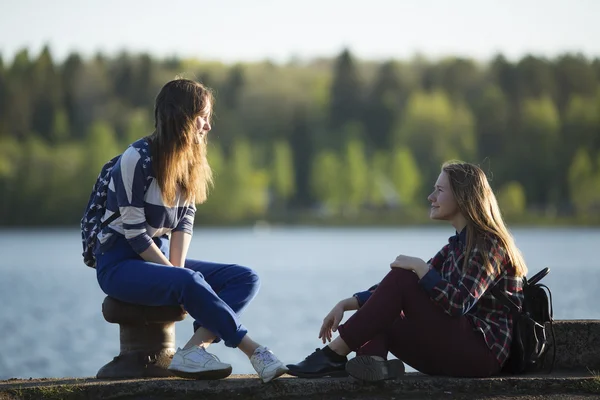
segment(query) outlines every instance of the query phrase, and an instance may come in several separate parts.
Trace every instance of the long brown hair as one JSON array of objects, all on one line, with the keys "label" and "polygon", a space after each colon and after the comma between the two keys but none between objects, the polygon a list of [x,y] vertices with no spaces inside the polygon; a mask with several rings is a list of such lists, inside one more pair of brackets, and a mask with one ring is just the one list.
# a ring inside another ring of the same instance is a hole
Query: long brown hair
[{"label": "long brown hair", "polygon": [[199,116],[210,118],[213,102],[213,96],[211,90],[200,83],[186,79],[175,79],[164,85],[155,100],[155,131],[151,136],[151,148],[154,172],[165,204],[171,206],[175,204],[178,190],[187,202],[202,203],[207,199],[208,190],[212,182],[212,172],[207,160],[207,135],[199,135],[195,119]]},{"label": "long brown hair", "polygon": [[[475,245],[484,254],[488,254],[490,250],[489,240],[485,240],[486,235],[496,238],[505,249],[511,263],[514,267],[517,276],[525,276],[527,272],[527,267],[520,251],[516,246],[513,239],[504,222],[495,196],[483,170],[476,165],[464,162],[453,161],[445,163],[441,170],[447,174],[452,192],[457,202],[460,211],[467,221],[467,250],[465,254],[469,254]],[[493,268],[488,258],[484,258],[485,267],[490,273]],[[469,261],[467,256],[465,262]]]}]

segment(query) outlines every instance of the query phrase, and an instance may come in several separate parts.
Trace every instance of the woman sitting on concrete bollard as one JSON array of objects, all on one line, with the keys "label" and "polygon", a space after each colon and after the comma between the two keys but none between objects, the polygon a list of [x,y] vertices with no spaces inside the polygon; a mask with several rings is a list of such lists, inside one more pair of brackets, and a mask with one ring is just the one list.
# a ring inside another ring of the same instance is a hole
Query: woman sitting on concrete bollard
[{"label": "woman sitting on concrete bollard", "polygon": [[149,136],[140,139],[129,146],[111,171],[104,220],[115,218],[98,235],[98,246],[95,252],[97,276],[101,289],[108,295],[124,302],[150,306],[181,305],[194,320],[195,332],[183,349],[178,348],[168,369],[178,376],[197,379],[221,379],[231,374],[231,365],[222,362],[205,350],[211,343],[222,340],[226,346],[239,349],[245,353],[262,381],[266,383],[288,371],[269,349],[253,341],[238,318],[240,314],[255,296],[259,288],[259,279],[256,273],[247,267],[192,260],[186,258],[191,238],[196,206],[206,200],[209,186],[212,182],[212,174],[207,159],[207,135],[211,128],[210,121],[213,102],[211,91],[200,83],[184,79],[176,79],[166,84],[157,96],[155,104],[155,131]]},{"label": "woman sitting on concrete bollard", "polygon": [[[527,269],[523,259],[502,219],[495,196],[483,171],[472,163],[445,163],[428,199],[431,203],[430,218],[450,222],[457,232],[441,250],[427,262],[415,257],[400,254],[391,264],[391,270],[379,284],[369,290],[339,302],[324,319],[319,336],[327,346],[314,352],[298,364],[287,365],[290,374],[305,378],[349,375],[364,381],[377,381],[394,378],[404,372],[404,362],[421,372],[428,374],[463,377],[485,377],[498,374],[509,353],[511,343],[513,320],[508,310],[486,290],[495,285],[508,294],[516,304],[522,305],[522,277],[526,275]],[[359,310],[342,325],[338,326],[347,310]],[[357,351],[357,356],[347,362],[346,356],[352,351]],[[400,359],[387,361],[388,351]],[[332,341],[332,330],[340,335]]]}]

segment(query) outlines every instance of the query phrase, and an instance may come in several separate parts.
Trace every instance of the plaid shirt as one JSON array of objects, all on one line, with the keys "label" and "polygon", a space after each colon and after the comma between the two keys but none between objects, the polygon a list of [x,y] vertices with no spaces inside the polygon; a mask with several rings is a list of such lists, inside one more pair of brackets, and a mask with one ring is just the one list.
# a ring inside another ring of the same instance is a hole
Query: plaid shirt
[{"label": "plaid shirt", "polygon": [[[521,278],[516,277],[514,267],[508,262],[506,252],[495,238],[489,237],[491,247],[487,255],[482,254],[481,250],[475,247],[468,256],[468,264],[464,265],[466,246],[466,228],[461,233],[449,238],[449,242],[428,262],[430,270],[419,282],[427,291],[432,299],[451,316],[466,316],[473,325],[475,330],[481,331],[488,346],[502,366],[508,357],[512,338],[513,320],[507,309],[486,290],[496,285],[507,293],[516,305],[522,305],[523,298]],[[376,287],[372,287],[368,291],[355,294],[361,306]],[[485,256],[492,263],[493,273],[488,273],[483,262]]]}]

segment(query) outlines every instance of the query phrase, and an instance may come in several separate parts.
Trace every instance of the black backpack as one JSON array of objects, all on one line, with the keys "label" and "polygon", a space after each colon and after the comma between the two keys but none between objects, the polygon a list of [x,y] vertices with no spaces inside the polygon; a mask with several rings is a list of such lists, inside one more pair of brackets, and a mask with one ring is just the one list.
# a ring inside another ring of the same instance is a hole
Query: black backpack
[{"label": "black backpack", "polygon": [[556,353],[556,347],[554,338],[552,296],[549,288],[545,285],[537,283],[549,273],[549,268],[545,268],[529,279],[523,277],[523,292],[524,298],[522,308],[517,305],[504,293],[496,287],[492,288],[491,293],[508,308],[513,316],[513,337],[509,356],[503,367],[502,372],[513,374],[523,374],[539,372],[546,368],[546,359],[550,345],[547,339],[546,325],[548,325],[552,334],[553,352],[552,361],[547,372],[551,372],[554,364]]}]

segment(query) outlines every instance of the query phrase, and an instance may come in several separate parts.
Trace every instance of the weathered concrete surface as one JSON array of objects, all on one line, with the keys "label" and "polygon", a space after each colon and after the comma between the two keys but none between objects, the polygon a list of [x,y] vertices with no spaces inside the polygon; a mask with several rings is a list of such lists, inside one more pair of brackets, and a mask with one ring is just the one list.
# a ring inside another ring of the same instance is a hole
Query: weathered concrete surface
[{"label": "weathered concrete surface", "polygon": [[339,378],[307,380],[285,376],[268,384],[262,384],[255,375],[237,375],[218,381],[198,381],[175,378],[162,378],[130,380],[68,379],[14,380],[0,381],[0,399],[119,399],[165,399],[169,398],[186,399],[300,399],[429,399],[498,399],[573,398],[577,396],[581,398],[600,398],[600,377],[590,375],[564,374],[511,377],[499,377],[480,379],[434,378],[418,374],[408,374],[400,379],[375,385],[364,385],[351,378]]},{"label": "weathered concrete surface", "polygon": [[600,321],[595,320],[558,321],[554,324],[556,337],[557,352],[554,373],[550,375],[503,376],[483,379],[464,379],[431,377],[419,374],[408,374],[396,381],[389,381],[376,385],[364,385],[350,378],[306,380],[285,376],[269,384],[261,384],[255,375],[237,375],[221,381],[198,381],[170,378],[116,380],[84,379],[40,379],[0,381],[0,400],[25,399],[141,399],[155,400],[171,398],[186,399],[300,399],[430,399],[484,399],[489,400],[512,399],[550,399],[554,400],[600,398]]},{"label": "weathered concrete surface", "polygon": [[[564,320],[554,322],[554,326],[556,341],[556,357],[555,368],[561,370],[591,370],[600,371],[600,320]],[[549,339],[552,343],[552,336],[548,330]],[[549,355],[552,356],[552,348]]]}]

